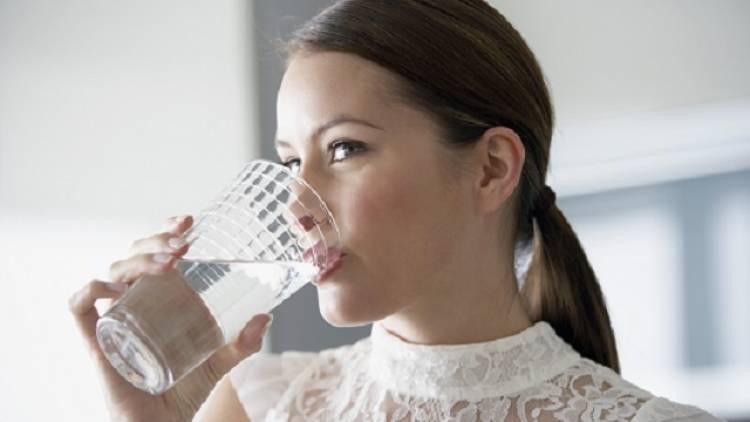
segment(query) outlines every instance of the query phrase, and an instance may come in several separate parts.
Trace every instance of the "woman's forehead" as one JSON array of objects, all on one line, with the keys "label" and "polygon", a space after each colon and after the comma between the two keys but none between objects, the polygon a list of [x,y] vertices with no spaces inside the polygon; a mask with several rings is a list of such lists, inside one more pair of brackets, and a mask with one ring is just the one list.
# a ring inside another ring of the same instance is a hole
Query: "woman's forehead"
[{"label": "woman's forehead", "polygon": [[385,69],[371,62],[352,54],[333,52],[318,53],[301,55],[291,60],[283,78],[278,97],[279,108],[298,108],[303,105],[315,109],[337,107],[336,114],[352,111],[352,107],[372,106],[377,107],[386,107],[393,99],[391,93],[395,87],[395,78]]}]

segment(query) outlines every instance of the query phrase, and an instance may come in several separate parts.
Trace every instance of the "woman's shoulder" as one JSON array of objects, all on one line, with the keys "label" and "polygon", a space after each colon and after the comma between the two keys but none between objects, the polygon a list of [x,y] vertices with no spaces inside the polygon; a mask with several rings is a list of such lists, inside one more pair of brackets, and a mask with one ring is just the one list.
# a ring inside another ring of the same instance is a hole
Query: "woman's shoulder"
[{"label": "woman's shoulder", "polygon": [[259,352],[245,359],[232,369],[228,375],[230,381],[237,394],[239,400],[251,420],[264,420],[265,415],[273,404],[278,403],[303,374],[309,374],[308,379],[313,373],[320,377],[339,372],[344,362],[347,362],[352,354],[357,352],[367,345],[367,340],[362,340],[357,343],[323,350],[318,352],[296,351],[288,351],[277,353]]},{"label": "woman's shoulder", "polygon": [[277,380],[284,380],[291,381],[306,369],[317,363],[339,364],[347,355],[360,349],[367,344],[366,340],[350,344],[314,352],[293,350],[279,353],[260,352],[250,356],[238,364],[230,373],[231,378],[235,381],[242,384],[265,384]]},{"label": "woman's shoulder", "polygon": [[619,374],[609,368],[588,359],[583,358],[576,364],[567,369],[554,380],[555,384],[563,387],[565,395],[569,398],[566,408],[571,409],[584,410],[581,414],[589,414],[593,416],[600,412],[615,413],[634,422],[653,422],[662,421],[699,422],[722,421],[699,407],[675,402],[663,397],[657,396],[625,379]]}]

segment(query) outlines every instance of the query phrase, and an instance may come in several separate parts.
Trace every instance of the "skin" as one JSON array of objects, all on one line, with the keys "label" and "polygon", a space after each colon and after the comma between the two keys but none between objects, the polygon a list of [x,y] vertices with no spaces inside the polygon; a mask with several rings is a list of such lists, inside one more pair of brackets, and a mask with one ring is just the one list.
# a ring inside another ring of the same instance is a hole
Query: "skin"
[{"label": "skin", "polygon": [[[290,62],[280,88],[277,105],[278,127],[278,156],[319,192],[339,224],[345,256],[341,268],[318,288],[320,312],[334,326],[360,325],[378,320],[389,331],[407,341],[420,344],[455,344],[485,341],[517,333],[531,324],[518,299],[512,264],[514,194],[524,162],[524,149],[519,137],[509,128],[498,127],[487,130],[479,141],[468,150],[457,153],[440,142],[441,128],[428,114],[395,96],[398,81],[389,71],[357,56],[332,51],[297,55]],[[343,115],[359,121],[327,125]]]},{"label": "skin", "polygon": [[[321,315],[333,326],[349,326],[376,322],[405,341],[417,344],[460,344],[487,341],[515,334],[532,325],[520,302],[513,270],[514,211],[516,190],[525,158],[523,143],[513,130],[503,127],[489,128],[475,144],[458,153],[441,144],[442,130],[430,115],[397,96],[398,79],[386,69],[353,55],[333,52],[301,53],[291,59],[279,90],[277,105],[277,150],[279,157],[311,185],[328,205],[340,229],[344,256],[341,267],[317,288]],[[165,405],[165,398],[148,399],[119,379],[99,356],[96,360],[103,375],[109,410],[124,420],[151,420],[177,415],[179,404]],[[165,271],[152,263],[153,253],[162,250],[177,256],[187,250],[169,251],[166,241],[190,225],[186,222],[183,228],[136,242],[133,257],[113,264],[112,281],[126,283],[144,272]],[[204,421],[248,421],[229,379],[222,378],[204,404]],[[101,286],[89,284],[71,299],[71,308],[94,355],[98,356],[92,334],[97,315],[93,306],[97,299],[118,296]],[[257,350],[267,317],[257,316],[245,328],[245,341],[227,346],[221,355],[223,373]],[[157,409],[145,414],[144,403]]]}]

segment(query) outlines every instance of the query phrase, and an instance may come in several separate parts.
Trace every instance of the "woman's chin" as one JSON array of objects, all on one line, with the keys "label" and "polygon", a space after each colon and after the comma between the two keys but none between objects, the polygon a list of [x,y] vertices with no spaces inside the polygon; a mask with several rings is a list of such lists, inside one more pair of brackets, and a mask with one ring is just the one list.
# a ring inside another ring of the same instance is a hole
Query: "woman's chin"
[{"label": "woman's chin", "polygon": [[349,327],[366,325],[380,318],[374,313],[370,307],[373,304],[366,301],[357,300],[353,297],[350,297],[342,292],[335,292],[329,291],[323,292],[319,291],[318,298],[320,314],[324,320],[334,327]]}]

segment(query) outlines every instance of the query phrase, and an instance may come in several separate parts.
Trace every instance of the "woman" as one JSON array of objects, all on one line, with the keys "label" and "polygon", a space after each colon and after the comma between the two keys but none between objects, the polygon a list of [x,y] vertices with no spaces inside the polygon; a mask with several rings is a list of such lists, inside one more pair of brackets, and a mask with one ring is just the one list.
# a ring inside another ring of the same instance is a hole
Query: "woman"
[{"label": "woman", "polygon": [[577,238],[555,201],[555,194],[545,183],[553,125],[553,110],[540,66],[522,38],[498,12],[481,0],[343,0],[327,9],[298,31],[288,45],[287,67],[278,96],[277,150],[282,161],[310,183],[324,198],[340,226],[345,255],[338,271],[317,286],[321,315],[336,327],[374,322],[372,335],[356,344],[315,353],[254,354],[270,317],[261,314],[250,321],[240,337],[162,396],[152,397],[135,390],[117,376],[102,358],[93,338],[96,298],[112,297],[141,274],[167,270],[187,247],[168,248],[168,241],[191,225],[189,218],[176,221],[174,229],[135,243],[132,258],[112,264],[111,282],[93,281],[70,301],[103,375],[111,413],[126,420],[189,420],[204,400],[204,420],[332,420],[503,421],[526,420],[716,420],[700,409],[655,396],[621,379],[615,341],[601,289]]}]

